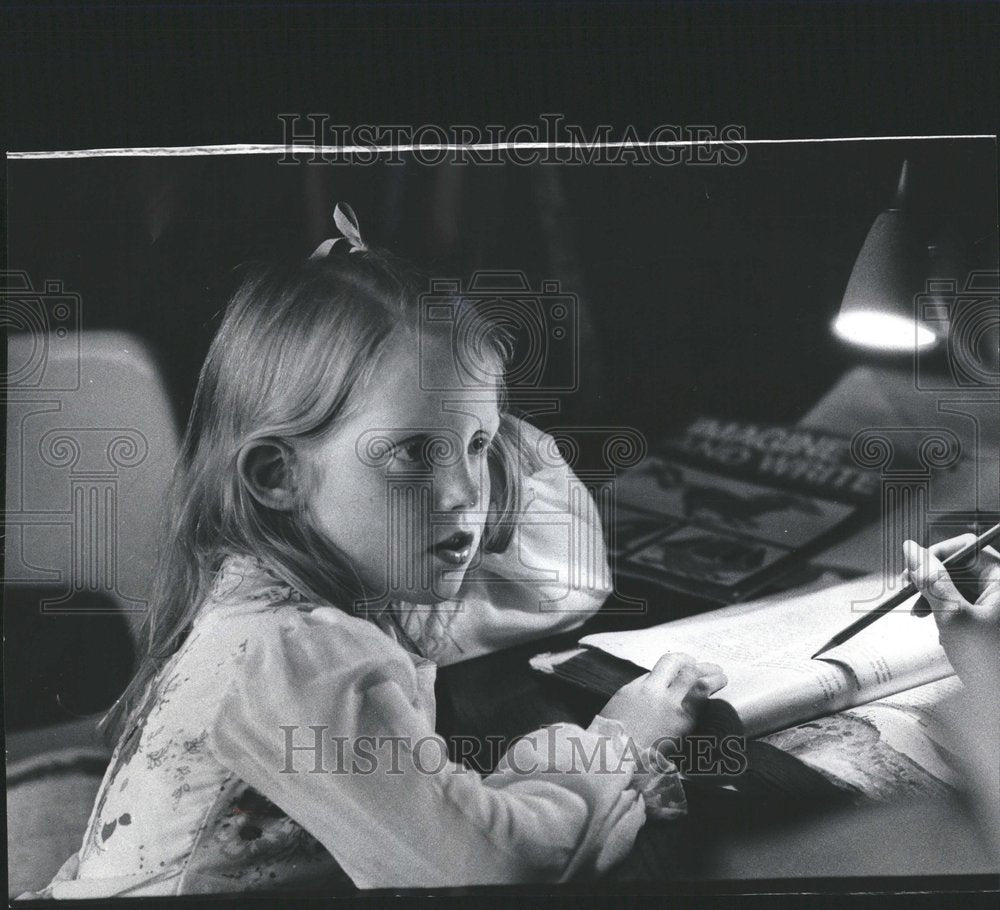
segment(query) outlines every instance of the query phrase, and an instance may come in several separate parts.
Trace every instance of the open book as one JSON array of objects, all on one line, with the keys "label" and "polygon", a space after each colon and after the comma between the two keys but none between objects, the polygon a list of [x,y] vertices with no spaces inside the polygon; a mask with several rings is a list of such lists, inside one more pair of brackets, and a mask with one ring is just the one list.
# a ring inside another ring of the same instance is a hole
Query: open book
[{"label": "open book", "polygon": [[719,602],[731,603],[746,600],[802,566],[808,555],[826,547],[849,529],[874,518],[882,489],[878,471],[858,466],[851,454],[850,439],[809,428],[766,425],[703,416],[693,421],[684,431],[661,442],[639,463],[616,478],[615,517],[609,524],[609,544],[617,573]]},{"label": "open book", "polygon": [[[728,684],[711,698],[702,723],[702,732],[759,738],[830,773],[840,781],[866,777],[857,749],[848,748],[852,724],[875,729],[879,742],[947,783],[947,778],[929,754],[938,748],[926,735],[934,712],[960,685],[939,642],[934,618],[911,616],[912,599],[878,620],[848,642],[813,660],[809,656],[835,633],[888,596],[879,577],[869,576],[833,586],[734,606],[640,630],[585,636],[576,650],[533,657],[531,666],[608,697],[627,681],[650,669],[665,652],[684,652],[698,660],[719,663],[727,674]],[[834,766],[845,753],[854,764],[842,774]],[[858,710],[816,723],[849,708]]]}]

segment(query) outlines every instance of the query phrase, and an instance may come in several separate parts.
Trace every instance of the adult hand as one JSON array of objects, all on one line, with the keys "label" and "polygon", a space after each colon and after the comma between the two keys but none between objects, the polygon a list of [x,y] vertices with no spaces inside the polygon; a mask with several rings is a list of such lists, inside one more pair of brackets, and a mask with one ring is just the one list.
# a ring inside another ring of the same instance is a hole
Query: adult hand
[{"label": "adult hand", "polygon": [[1000,670],[1000,555],[991,547],[983,548],[975,565],[971,570],[973,590],[967,598],[958,589],[942,561],[972,541],[975,535],[968,534],[944,541],[926,549],[909,540],[903,544],[907,569],[906,573],[924,597],[926,605],[917,602],[913,612],[918,615],[933,614],[939,630],[939,639],[953,667],[967,687],[981,687],[996,679]]}]

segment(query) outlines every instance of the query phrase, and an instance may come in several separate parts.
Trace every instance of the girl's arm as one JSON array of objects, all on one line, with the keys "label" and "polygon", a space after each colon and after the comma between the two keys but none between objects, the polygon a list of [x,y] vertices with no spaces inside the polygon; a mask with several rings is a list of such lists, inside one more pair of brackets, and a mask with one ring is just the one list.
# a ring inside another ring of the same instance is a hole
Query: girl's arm
[{"label": "girl's arm", "polygon": [[664,818],[676,813],[682,796],[673,768],[653,770],[629,745],[620,722],[598,718],[588,731],[568,724],[544,728],[520,740],[504,756],[497,772],[486,778],[448,761],[445,742],[433,732],[433,680],[422,679],[407,654],[372,625],[327,608],[288,617],[279,630],[257,632],[224,697],[208,740],[215,757],[320,840],[359,887],[452,886],[474,884],[562,881],[582,872],[600,872],[625,856],[646,816],[646,806]]},{"label": "girl's arm", "polygon": [[407,614],[404,628],[416,638],[423,630],[428,655],[442,666],[579,626],[600,608],[612,588],[601,517],[592,496],[560,454],[550,436],[521,419],[508,415],[529,451],[541,454],[540,465],[521,475],[521,509],[510,544],[503,553],[483,553],[480,563],[469,569],[457,599],[436,605],[433,615],[419,604]]}]

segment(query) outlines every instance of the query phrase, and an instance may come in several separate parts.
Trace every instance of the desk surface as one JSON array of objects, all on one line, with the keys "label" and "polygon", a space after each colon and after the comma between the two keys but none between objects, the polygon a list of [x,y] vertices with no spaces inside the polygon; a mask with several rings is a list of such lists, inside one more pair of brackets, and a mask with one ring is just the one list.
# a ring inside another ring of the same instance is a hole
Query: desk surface
[{"label": "desk surface", "polygon": [[[995,874],[998,863],[987,856],[980,833],[959,801],[909,803],[850,810],[833,798],[823,806],[771,791],[737,792],[688,784],[689,816],[678,822],[650,822],[642,829],[632,854],[610,874],[619,881],[662,882],[823,878],[851,876],[922,876]],[[481,754],[498,758],[510,740],[548,723],[571,722],[586,726],[604,701],[530,669],[528,659],[539,651],[571,648],[581,635],[600,630],[650,625],[711,606],[694,599],[659,593],[659,603],[670,600],[672,617],[654,606],[645,617],[617,612],[613,601],[580,629],[440,669],[438,685],[438,727],[442,735],[502,739],[504,746]],[[492,762],[483,760],[476,769],[488,772]]]}]

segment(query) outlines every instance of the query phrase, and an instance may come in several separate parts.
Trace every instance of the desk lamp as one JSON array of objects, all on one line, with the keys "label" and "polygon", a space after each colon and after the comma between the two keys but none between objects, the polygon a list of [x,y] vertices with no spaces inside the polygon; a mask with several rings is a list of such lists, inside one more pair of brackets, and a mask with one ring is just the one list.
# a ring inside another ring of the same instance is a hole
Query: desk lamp
[{"label": "desk lamp", "polygon": [[872,349],[900,352],[929,347],[939,342],[939,336],[932,328],[916,320],[915,297],[922,290],[926,269],[927,247],[916,237],[906,205],[909,179],[909,164],[904,160],[894,198],[890,206],[879,214],[868,233],[854,265],[843,299],[839,314],[833,325],[834,332],[845,341]]}]

